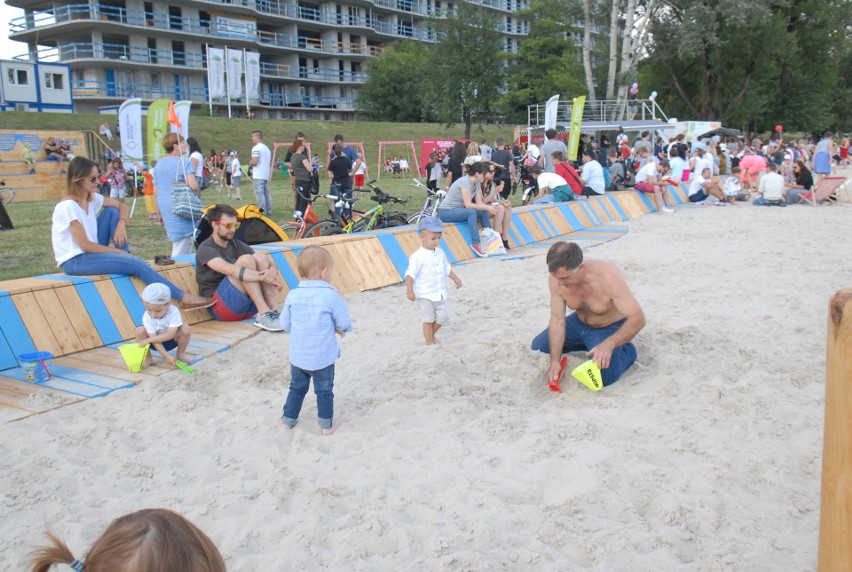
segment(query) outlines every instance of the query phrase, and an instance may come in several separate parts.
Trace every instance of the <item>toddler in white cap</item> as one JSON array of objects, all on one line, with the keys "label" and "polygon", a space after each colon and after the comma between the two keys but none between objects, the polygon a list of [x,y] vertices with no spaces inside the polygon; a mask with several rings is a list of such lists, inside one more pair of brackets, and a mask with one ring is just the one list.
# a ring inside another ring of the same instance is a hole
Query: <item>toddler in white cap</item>
[{"label": "toddler in white cap", "polygon": [[[190,357],[185,353],[191,336],[191,327],[183,323],[181,315],[178,309],[169,303],[171,298],[170,289],[163,283],[151,283],[143,290],[142,297],[146,310],[142,317],[143,325],[136,328],[135,335],[140,347],[149,344],[161,354],[170,365],[175,365],[175,359],[185,362],[190,362]],[[150,351],[146,356],[143,368],[153,364],[153,358]],[[176,358],[172,357],[169,351],[177,347]]]},{"label": "toddler in white cap", "polygon": [[444,277],[449,277],[459,289],[463,283],[453,271],[440,245],[442,234],[442,225],[440,220],[431,216],[424,216],[418,224],[421,247],[410,256],[406,277],[407,298],[412,301],[416,301],[422,315],[422,325],[424,337],[427,345],[439,343],[435,334],[449,319],[448,293]]}]

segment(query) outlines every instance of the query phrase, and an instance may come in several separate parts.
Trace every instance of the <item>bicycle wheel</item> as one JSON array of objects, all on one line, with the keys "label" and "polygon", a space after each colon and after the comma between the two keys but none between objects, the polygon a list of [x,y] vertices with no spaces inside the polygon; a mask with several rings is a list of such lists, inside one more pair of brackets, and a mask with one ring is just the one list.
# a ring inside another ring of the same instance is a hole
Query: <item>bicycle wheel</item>
[{"label": "bicycle wheel", "polygon": [[279,226],[282,227],[281,228],[290,240],[295,240],[299,238],[302,238],[300,233],[305,228],[301,223],[295,222],[288,222]]},{"label": "bicycle wheel", "polygon": [[392,213],[387,215],[385,221],[385,227],[387,228],[400,226],[404,226],[410,224],[408,220],[406,220],[405,215],[401,213]]},{"label": "bicycle wheel", "polygon": [[421,218],[426,215],[422,212],[422,211],[410,216],[407,220],[406,223],[415,225],[419,223]]},{"label": "bicycle wheel", "polygon": [[[310,238],[322,236],[327,236],[331,234],[338,234],[344,231],[336,221],[328,220],[320,221],[307,228],[304,234],[303,238]],[[333,232],[336,230],[340,232]]]},{"label": "bicycle wheel", "polygon": [[0,190],[0,201],[4,205],[10,204],[13,200],[15,195],[13,189],[4,188]]}]

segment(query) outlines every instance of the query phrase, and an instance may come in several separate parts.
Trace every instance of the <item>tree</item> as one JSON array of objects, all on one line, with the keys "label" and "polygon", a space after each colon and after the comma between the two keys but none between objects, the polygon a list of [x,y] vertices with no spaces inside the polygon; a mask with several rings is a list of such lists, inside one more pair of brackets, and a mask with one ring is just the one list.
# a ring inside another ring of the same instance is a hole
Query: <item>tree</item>
[{"label": "tree", "polygon": [[529,34],[520,41],[518,53],[511,58],[508,73],[507,90],[503,98],[503,105],[507,112],[518,118],[526,118],[527,106],[545,101],[557,93],[567,98],[587,94],[586,88],[582,80],[582,68],[580,62],[580,49],[572,34],[578,34],[576,10],[568,10],[563,0],[533,0],[530,7],[518,13],[530,22]]},{"label": "tree", "polygon": [[425,122],[436,121],[428,95],[428,85],[430,81],[428,65],[430,59],[422,43],[411,41],[403,41],[385,50],[369,61],[367,65],[368,80],[358,93],[358,107],[372,119],[377,120],[407,122]]},{"label": "tree", "polygon": [[497,28],[497,20],[483,8],[462,1],[457,6],[456,12],[444,19],[432,20],[440,38],[430,51],[430,89],[437,119],[450,125],[460,121],[465,124],[465,138],[469,139],[474,119],[491,116],[495,110],[500,92],[504,85],[504,67],[505,55]]}]

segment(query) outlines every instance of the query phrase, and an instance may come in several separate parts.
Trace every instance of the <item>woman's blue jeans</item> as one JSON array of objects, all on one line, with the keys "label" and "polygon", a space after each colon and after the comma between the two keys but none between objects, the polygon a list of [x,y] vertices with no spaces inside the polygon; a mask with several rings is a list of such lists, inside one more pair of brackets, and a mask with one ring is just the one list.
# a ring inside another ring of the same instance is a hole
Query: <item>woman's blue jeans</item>
[{"label": "woman's blue jeans", "polygon": [[[145,261],[129,255],[114,253],[82,253],[62,264],[61,268],[67,275],[86,276],[104,274],[122,274],[139,277],[145,284],[162,283],[169,287],[172,298],[180,301],[185,293],[151,268]],[[102,210],[98,217],[98,243],[103,246],[109,246],[119,219],[119,211],[114,207],[107,207]],[[129,252],[129,245],[125,244],[121,249]]]},{"label": "woman's blue jeans", "polygon": [[320,370],[312,371],[304,370],[291,364],[291,381],[289,390],[283,410],[282,422],[290,426],[295,425],[312,378],[317,401],[318,422],[321,429],[328,429],[332,427],[333,415],[333,397],[334,363]]},{"label": "woman's blue jeans", "polygon": [[[593,328],[583,323],[575,312],[565,318],[565,337],[561,354],[573,351],[589,351],[610,336],[622,326],[625,320],[620,321],[602,328]],[[609,367],[601,370],[604,387],[614,383],[635,361],[637,357],[637,351],[633,343],[629,342],[613,350]],[[549,339],[549,330],[547,328],[532,340],[531,349],[550,354]]]},{"label": "woman's blue jeans", "polygon": [[471,238],[471,244],[479,244],[480,240],[479,229],[477,225],[477,219],[483,228],[490,228],[489,211],[463,208],[450,208],[446,209],[438,209],[438,218],[443,222],[466,222]]}]

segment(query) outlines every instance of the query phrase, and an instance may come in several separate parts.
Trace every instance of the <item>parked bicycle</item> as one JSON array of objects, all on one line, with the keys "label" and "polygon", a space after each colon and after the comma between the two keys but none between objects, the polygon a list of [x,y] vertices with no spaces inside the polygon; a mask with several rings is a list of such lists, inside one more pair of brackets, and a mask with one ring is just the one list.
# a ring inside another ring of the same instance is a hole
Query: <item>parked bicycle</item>
[{"label": "parked bicycle", "polygon": [[4,181],[0,181],[0,201],[4,206],[10,203],[14,200],[15,194],[14,190],[11,188],[6,186]]},{"label": "parked bicycle", "polygon": [[[361,232],[404,225],[408,224],[406,212],[397,211],[386,211],[384,206],[391,203],[403,205],[407,204],[411,198],[410,194],[406,199],[400,199],[383,192],[379,187],[373,185],[374,180],[367,183],[371,190],[361,189],[353,189],[353,193],[371,193],[370,199],[378,204],[362,214],[353,210],[351,216],[342,215],[328,220],[319,222],[306,232],[312,233],[318,227],[321,236],[348,233]],[[349,201],[341,201],[335,206],[342,207],[343,213],[350,210],[356,199]]]},{"label": "parked bicycle", "polygon": [[295,220],[284,223],[280,225],[282,229],[291,240],[295,240],[320,236],[320,231],[322,227],[315,227],[320,220],[312,204],[318,199],[322,198],[327,199],[333,204],[339,201],[337,195],[318,195],[309,197],[299,193],[307,204],[304,214],[298,210],[293,213]]},{"label": "parked bicycle", "polygon": [[431,190],[419,180],[415,178],[413,186],[426,190],[427,194],[424,204],[420,211],[410,216],[407,220],[408,224],[418,224],[423,216],[428,216],[437,217],[437,212],[440,204],[446,196],[446,192],[439,189],[435,191]]}]

